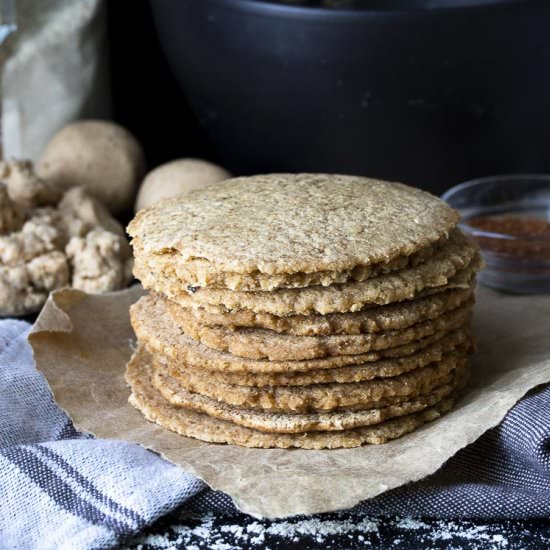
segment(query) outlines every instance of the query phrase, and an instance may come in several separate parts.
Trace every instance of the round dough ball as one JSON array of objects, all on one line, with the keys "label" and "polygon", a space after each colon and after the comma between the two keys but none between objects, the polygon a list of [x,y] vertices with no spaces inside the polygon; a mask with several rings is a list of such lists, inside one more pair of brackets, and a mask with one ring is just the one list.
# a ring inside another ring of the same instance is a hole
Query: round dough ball
[{"label": "round dough ball", "polygon": [[118,213],[131,208],[138,184],[145,172],[145,159],[141,144],[123,127],[107,121],[86,120],[73,123],[60,130],[49,142],[38,163],[37,170],[40,177],[63,189],[82,184],[89,193],[104,203],[112,213]]},{"label": "round dough ball", "polygon": [[136,212],[153,204],[162,199],[189,192],[230,178],[231,174],[224,169],[217,165],[203,160],[189,158],[172,161],[158,167],[149,173],[144,180],[139,190],[135,207]]}]

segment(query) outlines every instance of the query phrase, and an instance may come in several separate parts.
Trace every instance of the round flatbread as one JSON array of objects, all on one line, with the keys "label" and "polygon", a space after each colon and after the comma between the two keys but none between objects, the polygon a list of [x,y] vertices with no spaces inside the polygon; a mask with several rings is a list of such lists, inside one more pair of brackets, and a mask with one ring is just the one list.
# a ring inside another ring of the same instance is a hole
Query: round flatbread
[{"label": "round flatbread", "polygon": [[344,283],[350,281],[363,281],[376,276],[397,271],[402,269],[414,267],[425,261],[449,242],[446,233],[441,239],[409,255],[399,256],[387,262],[381,262],[370,265],[361,265],[354,268],[342,271],[319,271],[307,273],[300,272],[296,273],[267,274],[258,272],[252,274],[224,272],[212,272],[209,261],[202,259],[195,259],[182,263],[175,262],[173,255],[164,253],[156,254],[147,254],[143,249],[139,240],[133,239],[133,246],[136,265],[136,273],[141,273],[148,270],[154,272],[158,278],[177,280],[181,286],[223,288],[231,290],[248,291],[269,291],[280,288],[300,288],[319,285],[326,286],[336,283]]},{"label": "round flatbread", "polygon": [[217,311],[211,311],[205,308],[184,307],[166,298],[165,306],[172,319],[181,326],[182,321],[188,324],[234,328],[259,328],[296,336],[319,336],[323,335],[377,333],[383,331],[404,329],[410,326],[436,317],[459,306],[472,297],[474,288],[459,288],[413,300],[408,300],[384,306],[368,308],[352,313],[338,313],[323,315],[296,315],[280,317],[269,314],[258,314],[248,310],[240,310],[226,311],[221,308]]},{"label": "round flatbread", "polygon": [[299,289],[280,289],[269,292],[259,291],[252,292],[234,291],[222,289],[186,287],[176,279],[164,278],[150,269],[141,270],[137,263],[134,270],[144,287],[166,296],[184,307],[222,306],[227,310],[248,310],[258,313],[267,313],[278,316],[310,314],[322,314],[356,312],[367,306],[382,305],[415,298],[424,290],[443,287],[462,270],[467,269],[472,275],[481,267],[481,261],[477,247],[457,229],[450,237],[447,245],[420,265],[393,273],[378,276],[365,281],[331,285],[326,287],[316,286]]},{"label": "round flatbread", "polygon": [[[211,327],[187,322],[186,318],[180,319],[180,327],[187,335],[211,348],[246,358],[276,360],[299,360],[319,358],[330,356],[359,354],[394,347],[424,338],[440,331],[448,332],[468,322],[471,318],[474,301],[472,298],[459,306],[434,318],[424,321],[400,330],[392,330],[374,333],[345,335],[309,336],[293,336],[263,329],[243,328],[233,330],[226,327]],[[153,296],[144,299],[158,299]]]},{"label": "round flatbread", "polygon": [[[316,384],[308,386],[268,386],[259,388],[247,386],[234,386],[229,384],[211,382],[207,377],[191,380],[178,370],[165,363],[163,358],[157,357],[152,360],[155,370],[152,382],[165,398],[173,404],[182,405],[176,388],[181,388],[187,392],[197,393],[232,406],[273,412],[300,413],[325,411],[343,408],[375,408],[408,400],[431,391],[436,387],[449,382],[456,367],[464,361],[465,355],[454,352],[441,360],[415,370],[391,378],[379,378],[357,383]],[[169,386],[173,391],[168,391],[167,375],[176,380],[178,384]],[[168,393],[162,393],[165,388]]]},{"label": "round flatbread", "polygon": [[[362,266],[389,262],[401,256],[409,256],[446,236],[460,219],[457,212],[433,195],[405,185],[360,177],[317,174],[274,174],[233,179],[184,196],[168,199],[138,213],[128,228],[140,256],[168,255],[181,273],[202,273],[201,286],[210,284],[209,272],[215,282],[231,289],[231,282],[219,277],[218,273],[260,274],[273,275],[324,272],[339,273]],[[282,282],[280,276],[273,284],[260,287],[270,291]]]},{"label": "round flatbread", "polygon": [[128,401],[141,412],[147,419],[181,435],[209,442],[234,444],[247,447],[268,448],[334,449],[355,447],[365,444],[381,444],[404,435],[437,418],[451,409],[455,399],[454,394],[438,403],[419,412],[396,418],[376,425],[333,432],[316,431],[297,434],[284,434],[268,433],[241,426],[225,420],[220,420],[192,410],[174,406],[167,402],[151,384],[149,364],[136,354],[127,366],[126,377],[132,392]]},{"label": "round flatbread", "polygon": [[[265,386],[304,386],[314,384],[337,383],[349,383],[360,382],[377,378],[393,377],[440,360],[449,353],[456,350],[465,355],[470,354],[474,349],[470,328],[460,328],[442,337],[434,343],[423,348],[415,353],[399,357],[383,359],[361,364],[329,369],[300,372],[292,371],[279,373],[239,372],[216,371],[203,369],[198,366],[192,366],[181,363],[171,363],[171,368],[179,372],[194,383],[205,378],[215,383],[226,383],[231,385],[260,387]],[[169,363],[169,358],[164,360]]]},{"label": "round flatbread", "polygon": [[199,367],[201,369],[227,372],[270,373],[280,373],[314,371],[338,368],[353,365],[358,365],[386,358],[402,357],[414,353],[439,340],[450,332],[444,330],[438,331],[431,335],[399,346],[360,354],[330,356],[316,359],[279,361],[257,360],[236,356],[232,354],[215,350],[185,335],[177,326],[168,314],[163,302],[159,300],[141,299],[130,307],[130,319],[138,340],[152,352],[166,357],[176,364],[182,364]]},{"label": "round flatbread", "polygon": [[[186,408],[243,426],[263,431],[279,433],[297,433],[313,431],[335,431],[377,424],[394,417],[414,413],[434,405],[465,384],[468,370],[464,360],[456,369],[452,378],[448,383],[438,386],[428,393],[419,395],[412,399],[385,405],[381,403],[374,408],[346,409],[320,413],[292,414],[281,412],[273,413],[232,406],[196,393],[188,392],[180,387],[177,380],[169,376],[161,376],[161,383],[153,385],[165,399],[173,405]],[[158,377],[156,373],[152,377]],[[177,394],[177,400],[173,398]]]}]

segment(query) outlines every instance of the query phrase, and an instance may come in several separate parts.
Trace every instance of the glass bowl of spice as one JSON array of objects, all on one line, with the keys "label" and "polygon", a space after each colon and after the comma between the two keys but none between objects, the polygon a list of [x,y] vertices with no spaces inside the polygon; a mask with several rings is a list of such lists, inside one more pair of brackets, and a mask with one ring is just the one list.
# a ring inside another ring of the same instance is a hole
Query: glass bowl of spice
[{"label": "glass bowl of spice", "polygon": [[488,177],[466,182],[449,189],[441,198],[461,213],[462,218],[459,227],[479,244],[486,266],[479,275],[480,282],[488,286],[506,291],[518,293],[550,293],[550,175],[524,174]]}]

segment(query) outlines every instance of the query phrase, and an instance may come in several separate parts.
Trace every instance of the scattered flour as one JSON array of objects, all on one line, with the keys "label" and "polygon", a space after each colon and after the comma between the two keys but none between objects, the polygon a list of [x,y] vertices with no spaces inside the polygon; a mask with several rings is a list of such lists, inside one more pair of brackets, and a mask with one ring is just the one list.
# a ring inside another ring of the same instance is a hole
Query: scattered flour
[{"label": "scattered flour", "polygon": [[421,521],[413,518],[402,518],[397,521],[396,526],[401,529],[412,530],[427,529],[431,526]]},{"label": "scattered flour", "polygon": [[[317,548],[322,545],[325,550],[337,550],[343,548],[380,548],[382,541],[386,547],[408,547],[413,543],[426,550],[434,548],[463,548],[501,550],[510,550],[510,542],[496,525],[477,525],[467,521],[462,522],[437,520],[427,522],[412,518],[379,519],[344,516],[337,513],[320,517],[279,520],[259,520],[236,515],[233,520],[240,523],[229,523],[233,517],[215,518],[211,516],[185,517],[182,512],[181,521],[189,524],[171,524],[163,536],[157,534],[140,537],[131,548],[156,549],[169,550],[173,549],[200,550],[207,548],[214,550],[237,550],[241,548],[252,548],[277,550],[291,544],[293,548]],[[388,534],[395,532],[395,539],[387,541]],[[550,540],[543,539],[544,547],[550,547]]]}]

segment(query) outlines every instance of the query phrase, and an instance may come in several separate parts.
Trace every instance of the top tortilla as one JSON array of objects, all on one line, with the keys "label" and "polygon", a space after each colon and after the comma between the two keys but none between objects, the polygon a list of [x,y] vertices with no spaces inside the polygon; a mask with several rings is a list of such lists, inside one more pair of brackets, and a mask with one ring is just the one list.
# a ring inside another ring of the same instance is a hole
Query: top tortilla
[{"label": "top tortilla", "polygon": [[217,272],[278,275],[327,271],[340,272],[408,256],[445,237],[458,221],[458,214],[437,197],[423,191],[400,184],[354,176],[313,174],[273,174],[233,179],[187,195],[168,199],[138,213],[127,229],[141,255],[169,254],[179,266],[200,260],[201,268]]},{"label": "top tortilla", "polygon": [[136,262],[134,272],[145,288],[153,290],[158,294],[164,295],[183,307],[199,307],[222,306],[227,310],[248,310],[258,313],[265,313],[280,316],[355,312],[372,305],[382,305],[415,298],[421,293],[431,289],[446,287],[458,273],[464,284],[462,288],[471,286],[471,279],[481,266],[481,262],[477,246],[456,228],[452,233],[446,246],[419,266],[380,276],[361,282],[308,287],[304,289],[298,288],[248,292],[211,288],[190,289],[183,286],[176,280],[160,276],[150,269],[145,269]]}]

